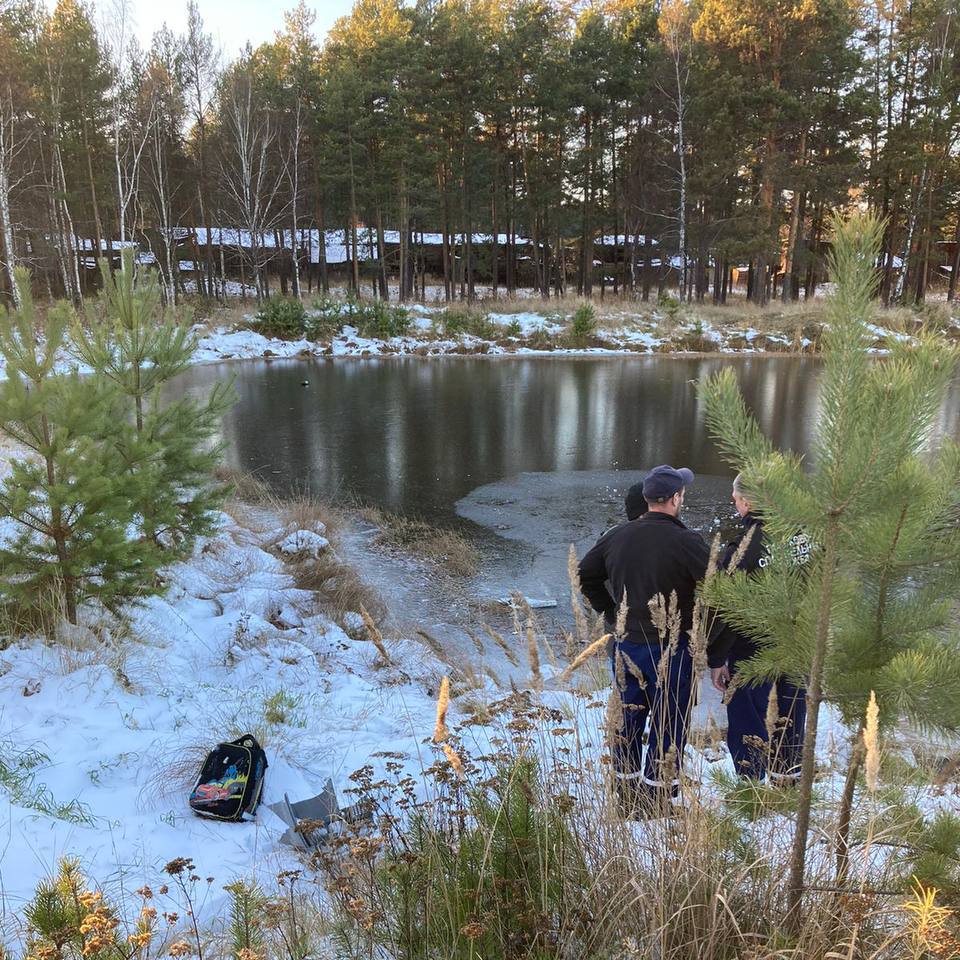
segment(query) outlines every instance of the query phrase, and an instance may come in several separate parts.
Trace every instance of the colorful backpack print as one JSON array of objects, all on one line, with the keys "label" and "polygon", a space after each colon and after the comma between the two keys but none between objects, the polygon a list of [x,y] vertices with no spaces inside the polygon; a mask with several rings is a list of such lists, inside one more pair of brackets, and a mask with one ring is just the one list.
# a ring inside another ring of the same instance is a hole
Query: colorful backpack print
[{"label": "colorful backpack print", "polygon": [[268,764],[264,751],[252,735],[245,735],[237,740],[220,744],[207,755],[189,799],[190,808],[198,815],[226,821],[239,821],[253,818],[261,798],[265,771]]}]

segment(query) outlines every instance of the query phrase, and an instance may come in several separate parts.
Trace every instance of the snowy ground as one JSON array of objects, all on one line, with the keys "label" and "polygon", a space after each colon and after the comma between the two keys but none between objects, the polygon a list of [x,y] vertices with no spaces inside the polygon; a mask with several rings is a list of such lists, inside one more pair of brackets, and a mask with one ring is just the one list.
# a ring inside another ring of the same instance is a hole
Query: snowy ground
[{"label": "snowy ground", "polygon": [[199,873],[226,882],[233,876],[270,876],[293,856],[278,841],[286,826],[264,806],[255,825],[214,823],[193,817],[185,802],[203,754],[218,741],[251,732],[260,737],[269,757],[265,802],[314,796],[331,776],[341,792],[349,774],[385,747],[417,756],[423,736],[432,729],[433,695],[442,668],[416,643],[399,644],[397,657],[409,673],[376,665],[377,653],[369,643],[351,640],[338,626],[310,613],[310,595],[294,589],[282,559],[258,545],[262,537],[225,516],[220,533],[199,543],[192,560],[169,568],[167,595],[150,599],[132,613],[128,638],[105,644],[81,628],[64,649],[32,643],[0,651],[0,743],[4,765],[28,778],[23,790],[0,793],[0,885],[7,906],[19,906],[63,854],[78,855],[91,875],[105,882],[124,871],[131,879],[155,881],[162,865],[179,855],[193,857]]},{"label": "snowy ground", "polygon": [[[127,635],[104,639],[81,627],[56,648],[37,642],[15,644],[0,653],[0,753],[6,785],[0,787],[0,896],[4,910],[16,912],[65,854],[79,857],[87,874],[109,890],[162,882],[162,867],[177,856],[193,858],[198,876],[217,878],[208,890],[205,911],[214,916],[222,904],[222,885],[237,877],[256,878],[269,888],[279,870],[299,867],[295,854],[279,841],[286,827],[267,807],[287,795],[293,802],[318,794],[329,776],[344,803],[351,772],[370,762],[378,777],[397,754],[425,791],[421,772],[438,758],[429,743],[440,676],[451,670],[417,640],[386,639],[391,665],[384,665],[371,642],[355,639],[312,609],[311,595],[294,587],[282,546],[294,543],[323,551],[322,531],[281,528],[275,514],[243,508],[235,518],[224,514],[217,534],[198,542],[192,558],[166,570],[167,592],[132,611]],[[185,802],[203,756],[216,742],[249,732],[261,739],[269,758],[264,801],[254,824],[217,823],[193,817]],[[603,750],[603,714],[554,678],[560,669],[543,658],[544,701],[569,715],[584,756],[598,758]],[[839,796],[848,735],[829,709],[821,721],[822,759],[830,774],[818,787],[824,797]],[[711,795],[716,771],[734,772],[726,751],[702,736],[686,751],[686,772]],[[952,789],[917,791],[924,810],[957,806]],[[474,662],[478,685],[470,698],[494,698],[508,693],[483,674],[481,657]],[[473,755],[488,752],[491,730],[472,726],[467,747]],[[786,821],[774,816],[751,827],[760,836],[790,830]],[[596,705],[605,699],[606,666],[597,660],[589,669],[597,686]],[[711,725],[707,700],[698,710],[698,729]],[[453,700],[450,726],[463,717],[461,704]]]},{"label": "snowy ground", "polygon": [[[19,908],[64,855],[78,856],[89,876],[106,885],[160,883],[163,865],[178,856],[193,858],[198,875],[217,877],[206,908],[214,911],[223,884],[237,877],[257,878],[268,886],[279,870],[298,866],[291,848],[279,843],[286,825],[267,807],[287,795],[294,802],[320,793],[329,776],[345,804],[350,773],[369,762],[382,774],[386,752],[402,755],[415,778],[437,758],[425,741],[432,733],[439,677],[450,670],[417,640],[386,640],[393,665],[385,666],[371,643],[353,639],[326,618],[311,613],[311,595],[295,588],[281,553],[291,534],[303,543],[318,531],[277,530],[275,516],[245,513],[242,525],[224,513],[220,531],[197,544],[193,557],[166,570],[167,592],[132,610],[128,632],[104,641],[87,624],[53,647],[36,642],[14,644],[0,654],[0,757],[20,786],[0,790],[0,887],[5,908]],[[216,823],[194,817],[185,803],[204,753],[218,742],[249,732],[259,737],[269,757],[264,800],[255,824]],[[600,753],[602,710],[583,714],[580,735]],[[476,665],[480,684],[474,696],[503,695]],[[570,709],[570,696],[561,688],[543,695],[554,704]],[[478,752],[486,747],[486,733],[472,731]],[[691,769],[704,765],[703,757],[691,749]],[[451,726],[459,712],[454,701]]]}]

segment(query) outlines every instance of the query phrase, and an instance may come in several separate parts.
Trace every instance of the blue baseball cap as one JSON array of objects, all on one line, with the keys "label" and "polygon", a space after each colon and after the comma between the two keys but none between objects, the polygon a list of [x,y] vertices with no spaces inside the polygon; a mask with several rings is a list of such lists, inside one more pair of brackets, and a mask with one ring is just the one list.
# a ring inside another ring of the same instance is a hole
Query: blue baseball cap
[{"label": "blue baseball cap", "polygon": [[677,469],[669,465],[661,465],[654,468],[648,473],[643,482],[643,494],[646,499],[652,501],[667,500],[682,489],[691,485],[695,478],[693,473],[690,469],[683,467]]}]

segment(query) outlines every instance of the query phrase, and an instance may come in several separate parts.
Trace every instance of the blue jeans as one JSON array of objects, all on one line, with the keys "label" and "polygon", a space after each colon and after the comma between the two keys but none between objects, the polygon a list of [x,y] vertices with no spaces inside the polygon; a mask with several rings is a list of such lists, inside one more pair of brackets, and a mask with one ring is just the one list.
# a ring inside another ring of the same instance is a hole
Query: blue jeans
[{"label": "blue jeans", "polygon": [[[806,712],[805,690],[782,677],[775,682],[779,718],[772,748],[769,744],[766,717],[772,682],[766,682],[736,687],[727,707],[728,719],[727,742],[737,773],[745,777],[784,782],[797,779],[800,771]],[[737,660],[732,658],[729,664],[731,676],[735,676]]]},{"label": "blue jeans", "polygon": [[[692,692],[692,660],[688,647],[687,637],[683,634],[673,655],[664,653],[662,646],[635,642],[626,639],[614,643],[611,649],[611,665],[614,683],[619,690],[623,708],[623,727],[613,742],[612,757],[614,775],[619,785],[635,787],[637,793],[651,796],[676,795],[679,785],[679,772],[686,743]],[[647,750],[644,756],[643,737],[649,721]],[[617,652],[625,659],[618,669]],[[667,658],[661,669],[662,656]]]}]

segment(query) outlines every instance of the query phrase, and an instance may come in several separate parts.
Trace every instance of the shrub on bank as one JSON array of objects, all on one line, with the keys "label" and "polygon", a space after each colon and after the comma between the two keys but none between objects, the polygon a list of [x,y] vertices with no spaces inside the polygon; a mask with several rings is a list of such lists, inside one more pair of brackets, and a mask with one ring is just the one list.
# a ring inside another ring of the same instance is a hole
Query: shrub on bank
[{"label": "shrub on bank", "polygon": [[251,326],[254,331],[263,335],[280,339],[295,340],[304,338],[307,334],[307,314],[302,302],[294,298],[272,297],[262,304]]},{"label": "shrub on bank", "polygon": [[[0,350],[6,362],[7,378],[0,386],[0,430],[17,445],[9,474],[0,485],[0,518],[9,520],[12,532],[0,546],[0,605],[10,630],[40,627],[53,639],[62,619],[77,625],[79,608],[92,600],[112,611],[157,589],[154,574],[160,565],[189,552],[196,537],[209,530],[226,491],[211,478],[222,448],[212,441],[232,400],[229,388],[218,384],[203,403],[188,397],[165,403],[160,400],[164,385],[187,366],[197,344],[185,319],[164,305],[159,285],[151,275],[136,275],[131,251],[124,251],[123,270],[112,272],[101,263],[104,287],[100,299],[89,305],[85,325],[65,303],[49,310],[42,338],[25,271],[20,277],[27,292],[21,309],[0,316]],[[60,357],[68,350],[93,370],[90,376],[58,372]]]},{"label": "shrub on bank", "polygon": [[465,334],[486,340],[494,339],[497,335],[499,329],[485,312],[481,312],[465,307],[447,307],[440,316],[439,327],[443,335],[449,338],[457,338]]},{"label": "shrub on bank", "polygon": [[594,307],[589,303],[583,303],[575,311],[569,326],[569,337],[576,343],[583,343],[596,334],[597,328],[597,319]]}]

